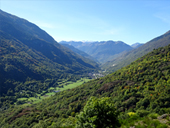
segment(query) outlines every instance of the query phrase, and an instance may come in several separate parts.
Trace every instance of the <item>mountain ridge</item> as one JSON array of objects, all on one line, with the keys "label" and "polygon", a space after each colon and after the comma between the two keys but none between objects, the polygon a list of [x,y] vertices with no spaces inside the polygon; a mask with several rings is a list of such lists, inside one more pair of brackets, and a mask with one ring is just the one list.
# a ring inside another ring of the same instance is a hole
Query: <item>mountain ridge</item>
[{"label": "mountain ridge", "polygon": [[62,45],[70,49],[74,52],[82,56],[91,60],[93,60],[97,62],[97,60],[93,58],[93,57],[82,51],[78,49],[71,45],[62,43],[61,45]]},{"label": "mountain ridge", "polygon": [[[139,47],[130,51],[126,52],[123,54],[121,54],[117,57],[116,57],[112,60],[102,65],[102,68],[107,69],[108,69],[109,73],[116,71],[116,70],[121,68],[129,64],[135,60],[136,59],[140,57],[141,57],[149,52],[150,52],[154,49],[156,49],[160,47],[167,46],[169,43],[170,45],[170,33],[169,31],[160,36],[156,37],[155,38],[151,40]],[[114,64],[115,64],[115,66],[111,66]]]},{"label": "mountain ridge", "polygon": [[[25,20],[19,18],[13,15],[7,13],[0,10],[0,41],[1,39],[0,46],[0,80],[1,78],[0,85],[0,107],[5,106],[9,106],[15,102],[19,98],[35,96],[36,93],[40,93],[47,90],[48,88],[58,86],[58,80],[71,80],[75,81],[76,79],[80,79],[80,77],[85,76],[90,72],[96,71],[98,68],[98,64],[95,62],[81,56],[75,53],[69,49],[57,43],[52,37],[35,25]],[[31,24],[31,28],[29,28]],[[46,36],[45,38],[44,33]],[[37,33],[38,37],[36,35]]]},{"label": "mountain ridge", "polygon": [[96,41],[89,43],[78,41],[79,42],[70,41],[66,42],[68,41],[62,41],[58,43],[62,43],[60,44],[65,43],[71,45],[72,45],[76,48],[90,55],[94,58],[96,59],[101,63],[103,63],[111,59],[115,55],[125,51],[128,51],[134,49],[129,45],[128,45],[125,43],[121,41],[115,41],[110,40],[106,41]]},{"label": "mountain ridge", "polygon": [[[8,13],[3,11],[3,10],[0,9],[0,16],[1,16],[0,18],[7,22],[6,20],[10,20],[14,22],[13,23],[18,27],[15,28],[19,28],[22,29],[22,32],[25,31],[31,35],[37,37],[41,39],[43,39],[49,42],[53,43],[55,42],[53,38],[47,33],[43,30],[41,29],[36,25],[32,23],[25,19],[21,18],[19,18],[19,17]],[[7,32],[12,35],[16,33],[11,31],[9,31]],[[1,30],[3,30],[3,26],[1,26]],[[23,27],[19,26],[22,25],[21,24],[25,26]],[[1,21],[2,23],[2,20]]]},{"label": "mountain ridge", "polygon": [[[27,21],[19,18],[10,14],[0,11],[1,17],[2,18],[1,23],[2,24],[0,29],[5,32],[9,34],[14,37],[23,42],[28,46],[38,51],[43,53],[46,57],[50,57],[52,60],[62,64],[67,63],[69,63],[70,58],[72,58],[71,55],[73,55],[73,60],[76,55],[75,53],[70,51],[58,43],[48,34],[37,26]],[[32,28],[29,28],[29,25],[31,24]],[[48,37],[48,39],[47,40],[43,37]],[[42,36],[38,36],[38,39],[36,35],[40,35]],[[44,34],[41,35],[41,32],[42,33]],[[7,17],[11,16],[10,17],[10,18]],[[53,46],[54,44],[55,46],[55,47]],[[69,57],[67,56],[68,54],[69,56]],[[18,22],[19,19],[19,24]],[[16,21],[17,23],[14,22]],[[24,22],[23,24],[21,23]],[[29,30],[26,29],[28,28]],[[24,30],[26,31],[21,31]],[[52,52],[50,51],[53,50]],[[65,58],[67,59],[62,59]],[[10,28],[9,26],[10,24]],[[20,29],[21,28],[23,29]],[[39,30],[36,30],[37,29]],[[45,35],[47,36],[44,36]],[[50,41],[52,42],[49,42]],[[48,51],[45,51],[46,50]]]},{"label": "mountain ridge", "polygon": [[[90,81],[76,88],[61,92],[56,93],[55,96],[49,98],[38,104],[26,107],[16,108],[12,108],[0,115],[0,120],[4,120],[0,122],[0,126],[12,127],[17,126],[34,127],[43,126],[48,127],[53,127],[54,124],[56,128],[57,127],[74,127],[76,120],[75,115],[81,111],[85,105],[88,99],[92,96],[99,98],[104,97],[111,97],[115,107],[120,111],[119,119],[123,120],[136,118],[136,115],[132,118],[127,114],[131,112],[138,114],[143,118],[150,113],[156,113],[161,114],[168,113],[170,109],[169,97],[170,85],[170,76],[169,78],[170,70],[170,65],[169,67],[170,59],[170,45],[167,46],[156,49],[142,57],[133,62],[129,65],[120,69],[113,73],[101,78]],[[4,116],[12,112],[15,112],[8,117]]]}]

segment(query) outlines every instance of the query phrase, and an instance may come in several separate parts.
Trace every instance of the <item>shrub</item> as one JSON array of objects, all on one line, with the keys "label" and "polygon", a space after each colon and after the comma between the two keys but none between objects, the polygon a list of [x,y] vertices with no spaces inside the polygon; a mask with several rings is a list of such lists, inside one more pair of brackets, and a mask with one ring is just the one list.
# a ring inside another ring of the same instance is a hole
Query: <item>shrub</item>
[{"label": "shrub", "polygon": [[146,110],[138,110],[137,112],[137,116],[138,115],[141,117],[147,116],[150,112]]},{"label": "shrub", "polygon": [[116,109],[113,104],[113,100],[112,102],[111,98],[107,97],[100,98],[98,99],[92,96],[86,104],[83,111],[77,116],[76,115],[77,120],[76,124],[76,128],[108,128],[106,127],[112,128],[116,128],[121,125],[120,124],[117,118],[118,117],[118,113]]},{"label": "shrub", "polygon": [[160,124],[160,125],[156,127],[158,128],[167,128],[169,127],[165,124]]},{"label": "shrub", "polygon": [[158,116],[160,116],[156,113],[152,113],[147,116],[151,117],[153,119],[157,119]]},{"label": "shrub", "polygon": [[133,112],[129,112],[128,114],[131,118],[131,116],[135,116],[137,114]]}]

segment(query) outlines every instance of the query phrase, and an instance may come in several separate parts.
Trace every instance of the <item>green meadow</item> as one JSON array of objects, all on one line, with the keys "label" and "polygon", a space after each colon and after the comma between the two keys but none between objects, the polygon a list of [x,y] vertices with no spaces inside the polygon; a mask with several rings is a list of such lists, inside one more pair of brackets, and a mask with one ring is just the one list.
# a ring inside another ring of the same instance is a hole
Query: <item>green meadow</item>
[{"label": "green meadow", "polygon": [[86,78],[80,78],[82,79],[78,80],[75,82],[64,80],[61,82],[59,82],[57,87],[52,87],[50,88],[46,91],[44,91],[40,94],[36,93],[36,97],[22,98],[18,98],[16,103],[14,104],[19,104],[23,106],[29,106],[29,105],[37,103],[41,101],[46,98],[49,98],[51,96],[56,95],[54,94],[58,92],[56,91],[63,91],[69,89],[75,88],[75,87],[79,86],[84,83],[90,81],[90,79]]}]

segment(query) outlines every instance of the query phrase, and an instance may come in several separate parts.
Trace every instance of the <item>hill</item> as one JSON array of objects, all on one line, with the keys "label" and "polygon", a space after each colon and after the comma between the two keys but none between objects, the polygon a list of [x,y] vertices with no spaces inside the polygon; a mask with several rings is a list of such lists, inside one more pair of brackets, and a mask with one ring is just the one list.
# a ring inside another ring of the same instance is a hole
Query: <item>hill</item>
[{"label": "hill", "polygon": [[160,36],[155,38],[139,47],[128,52],[126,52],[122,54],[120,54],[112,60],[107,62],[101,66],[103,67],[101,68],[107,69],[107,72],[110,73],[115,71],[129,64],[138,58],[141,57],[146,54],[150,52],[154,49],[158,49],[156,48],[167,46],[169,43],[170,45],[170,31],[169,31],[164,34]]},{"label": "hill", "polygon": [[[157,49],[138,59],[129,65],[117,71],[102,78],[93,80],[86,83],[76,88],[56,93],[55,96],[49,98],[38,104],[34,105],[29,105],[26,107],[12,107],[6,111],[3,111],[0,115],[0,126],[7,127],[20,127],[18,126],[27,127],[62,127],[67,126],[74,125],[75,121],[75,115],[81,111],[89,98],[92,96],[99,97],[111,97],[114,103],[116,108],[121,112],[119,119],[125,120],[129,118],[132,120],[136,120],[136,116],[131,118],[125,114],[128,113],[137,113],[142,117],[150,113],[155,113],[162,114],[170,112],[170,104],[169,100],[170,82],[170,45]],[[139,121],[140,126],[141,125],[147,122],[146,121],[141,124]],[[151,124],[153,127],[157,124]],[[148,117],[146,120],[150,120]],[[161,122],[157,122],[158,125]],[[135,122],[134,125],[138,125]]]},{"label": "hill", "polygon": [[68,48],[74,52],[82,56],[91,60],[93,60],[97,62],[97,60],[96,60],[91,56],[84,52],[78,49],[71,45],[62,43],[60,44]]},{"label": "hill", "polygon": [[112,59],[113,59],[113,56],[118,54],[124,51],[128,51],[133,49],[132,47],[128,45],[121,41],[114,41],[110,40],[110,41],[91,42],[84,42],[78,41],[80,42],[68,41],[69,42],[64,41],[58,42],[62,44],[62,43],[66,43],[70,45],[72,45],[76,48],[82,51],[83,51],[91,56],[97,60],[101,63],[103,63]]},{"label": "hill", "polygon": [[[97,63],[92,63],[92,65],[88,65],[85,60],[81,57],[67,49],[55,41],[51,36],[34,24],[29,22],[28,21],[12,15],[2,11],[1,9],[0,11],[0,15],[1,21],[0,19],[1,26],[0,30],[3,32],[8,34],[12,36],[20,41],[29,47],[36,50],[40,52],[48,58],[54,61],[63,65],[66,65],[74,63],[72,62],[83,64],[80,67],[85,66],[92,68],[93,68],[98,65],[95,64]],[[80,66],[76,65],[76,67],[78,67]]]},{"label": "hill", "polygon": [[1,39],[0,46],[0,80],[1,78],[0,85],[0,107],[4,106],[8,106],[16,102],[17,98],[35,96],[37,92],[38,94],[46,90],[50,87],[58,86],[58,81],[67,80],[76,80],[89,72],[91,72],[98,69],[98,64],[90,60],[79,55],[59,44],[49,35],[44,31],[34,24],[29,22],[28,21],[12,15],[7,13],[0,10],[0,41]]}]

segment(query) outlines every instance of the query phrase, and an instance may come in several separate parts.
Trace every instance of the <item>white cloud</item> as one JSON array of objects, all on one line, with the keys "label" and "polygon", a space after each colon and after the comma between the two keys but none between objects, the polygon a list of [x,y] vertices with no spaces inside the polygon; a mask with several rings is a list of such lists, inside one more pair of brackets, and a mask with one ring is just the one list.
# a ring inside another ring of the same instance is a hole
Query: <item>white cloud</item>
[{"label": "white cloud", "polygon": [[33,21],[33,23],[34,23],[41,28],[46,29],[50,29],[57,30],[66,29],[67,28],[68,30],[68,26],[64,25],[65,24],[57,23],[58,22],[54,23],[49,22],[51,23],[43,21]]},{"label": "white cloud", "polygon": [[155,11],[153,15],[155,17],[166,23],[168,23],[170,26],[170,13],[169,15],[170,7],[170,1],[167,0],[163,1],[164,0],[160,1],[159,0],[157,1],[145,1],[146,5],[146,7],[148,7],[151,9],[149,10],[154,10]]},{"label": "white cloud", "polygon": [[50,23],[45,22],[41,21],[30,21],[32,22],[41,28],[45,28],[52,29],[56,28],[56,26]]},{"label": "white cloud", "polygon": [[118,35],[124,31],[126,29],[122,27],[118,28],[115,27],[114,29],[113,27],[110,29],[104,29],[99,31],[101,32],[96,32],[93,34],[102,35]]},{"label": "white cloud", "polygon": [[164,13],[158,13],[154,15],[155,17],[163,21],[164,22],[169,24],[170,26],[170,14]]}]

